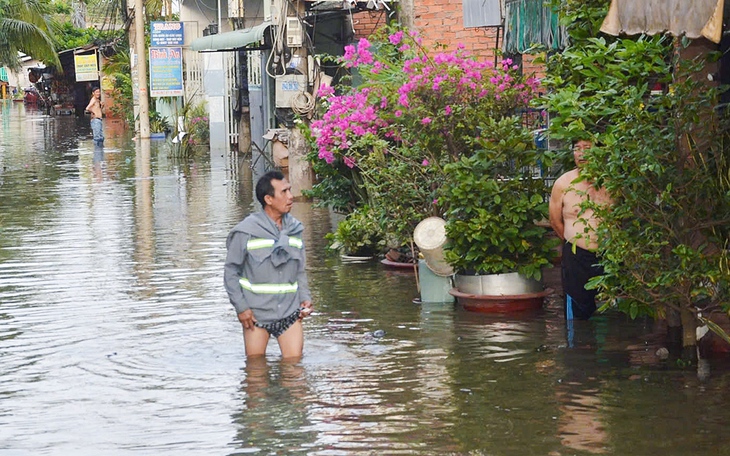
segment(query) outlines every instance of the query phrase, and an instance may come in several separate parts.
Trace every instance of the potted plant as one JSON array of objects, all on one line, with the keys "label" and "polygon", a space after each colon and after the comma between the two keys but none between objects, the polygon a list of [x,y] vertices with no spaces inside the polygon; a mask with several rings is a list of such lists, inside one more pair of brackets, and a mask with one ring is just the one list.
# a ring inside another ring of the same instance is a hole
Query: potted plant
[{"label": "potted plant", "polygon": [[167,133],[170,129],[169,123],[166,118],[162,116],[159,112],[152,110],[149,115],[150,137],[152,139],[164,139]]},{"label": "potted plant", "polygon": [[[454,268],[456,289],[453,294],[473,310],[496,311],[520,310],[524,307],[541,306],[545,294],[541,282],[542,268],[551,266],[551,260],[557,253],[555,248],[559,240],[549,235],[549,229],[538,222],[547,216],[546,195],[549,191],[539,173],[539,165],[548,159],[535,146],[532,132],[523,125],[521,117],[516,115],[486,119],[479,127],[479,135],[471,140],[472,153],[445,167],[446,180],[439,197],[450,208],[445,215],[448,242],[444,250],[445,259]],[[512,304],[505,301],[504,296],[523,295],[519,298],[511,298]],[[488,300],[482,305],[478,305],[480,300]]]},{"label": "potted plant", "polygon": [[330,243],[330,248],[339,251],[343,258],[347,260],[367,260],[371,259],[384,248],[384,242],[382,233],[378,224],[372,215],[370,208],[366,206],[354,211],[346,218],[338,223],[337,228],[334,233],[330,233],[326,236]]}]

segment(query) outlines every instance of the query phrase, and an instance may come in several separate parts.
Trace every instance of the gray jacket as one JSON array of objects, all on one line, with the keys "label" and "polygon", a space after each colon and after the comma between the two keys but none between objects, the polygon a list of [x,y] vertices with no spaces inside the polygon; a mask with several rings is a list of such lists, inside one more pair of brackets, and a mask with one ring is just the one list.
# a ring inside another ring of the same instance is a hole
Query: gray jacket
[{"label": "gray jacket", "polygon": [[260,324],[267,324],[290,315],[296,311],[302,302],[311,300],[305,268],[306,263],[304,246],[301,236],[303,229],[303,224],[289,214],[283,214],[281,231],[276,224],[265,212],[261,211],[248,216],[231,230],[226,240],[227,256],[224,268],[224,282],[230,301],[238,314],[250,308]]}]

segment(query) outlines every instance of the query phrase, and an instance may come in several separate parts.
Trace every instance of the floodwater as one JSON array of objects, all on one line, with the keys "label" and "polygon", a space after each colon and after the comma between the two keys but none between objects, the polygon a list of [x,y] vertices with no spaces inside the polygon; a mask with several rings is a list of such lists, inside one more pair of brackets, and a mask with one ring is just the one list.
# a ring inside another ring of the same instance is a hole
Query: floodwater
[{"label": "floodwater", "polygon": [[221,286],[226,233],[253,208],[250,164],[232,154],[216,152],[194,161],[173,160],[162,140],[138,145],[120,126],[107,122],[105,148],[94,149],[87,121],[26,111],[21,103],[4,102],[0,111],[0,455],[205,455],[282,454],[333,455],[461,454],[478,455],[730,455],[726,426],[730,422],[729,369],[724,359],[712,359],[710,377],[699,381],[696,369],[658,360],[654,353],[664,343],[659,326],[647,320],[631,321],[620,315],[605,315],[576,325],[574,337],[568,340],[557,294],[550,297],[545,310],[526,315],[495,317],[469,313],[450,303],[413,304],[418,293],[413,272],[387,269],[378,262],[346,263],[326,251],[325,233],[333,226],[329,212],[298,202],[293,213],[305,223],[309,276],[317,312],[305,321],[305,354],[298,364],[283,364],[273,341],[266,359],[251,364],[245,359],[240,326]]}]

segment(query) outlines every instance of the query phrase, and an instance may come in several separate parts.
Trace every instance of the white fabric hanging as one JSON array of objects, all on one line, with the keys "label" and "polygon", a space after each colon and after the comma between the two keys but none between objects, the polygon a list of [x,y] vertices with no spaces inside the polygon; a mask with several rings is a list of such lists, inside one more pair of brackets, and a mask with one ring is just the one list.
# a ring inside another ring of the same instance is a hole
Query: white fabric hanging
[{"label": "white fabric hanging", "polygon": [[653,35],[658,33],[669,32],[676,36],[685,35],[692,39],[704,37],[713,42],[719,43],[722,33],[722,27],[724,0],[612,0],[608,14],[601,27],[602,32],[612,35],[627,34],[631,35],[643,33]]}]

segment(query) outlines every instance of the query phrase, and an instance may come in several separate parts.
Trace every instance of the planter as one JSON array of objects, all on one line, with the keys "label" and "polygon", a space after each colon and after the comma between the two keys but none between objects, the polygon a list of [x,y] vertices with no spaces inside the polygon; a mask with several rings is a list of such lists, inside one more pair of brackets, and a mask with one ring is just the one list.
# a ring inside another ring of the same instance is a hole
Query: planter
[{"label": "planter", "polygon": [[512,273],[480,275],[465,275],[457,274],[455,277],[455,287],[462,293],[473,295],[491,295],[495,296],[537,293],[543,291],[543,285],[538,281],[533,279],[529,279],[516,272]]},{"label": "planter", "polygon": [[372,256],[368,256],[348,255],[342,254],[340,257],[343,262],[352,263],[361,263],[370,261],[375,258]]},{"label": "planter", "polygon": [[542,309],[545,297],[553,291],[549,289],[544,289],[542,283],[536,280],[527,278],[518,273],[480,275],[456,275],[454,279],[456,285],[449,292],[466,310],[484,313],[508,313]]},{"label": "planter", "polygon": [[548,289],[535,293],[529,293],[513,295],[479,295],[469,294],[461,292],[454,287],[448,292],[456,298],[459,304],[465,309],[469,311],[484,313],[514,313],[541,309],[544,303],[545,297],[552,293],[553,289]]},{"label": "planter", "polygon": [[398,262],[392,261],[386,258],[381,260],[381,264],[389,268],[396,269],[402,269],[409,270],[413,272],[417,266],[417,263],[407,262]]}]

